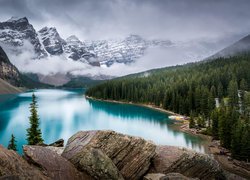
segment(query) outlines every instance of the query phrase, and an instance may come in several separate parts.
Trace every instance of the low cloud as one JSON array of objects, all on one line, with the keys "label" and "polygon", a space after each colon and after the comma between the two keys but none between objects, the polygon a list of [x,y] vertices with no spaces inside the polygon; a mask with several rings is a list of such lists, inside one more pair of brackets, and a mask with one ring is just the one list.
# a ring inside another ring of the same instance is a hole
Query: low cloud
[{"label": "low cloud", "polygon": [[151,48],[146,51],[145,55],[138,59],[133,63],[129,64],[115,63],[110,67],[100,67],[92,66],[88,64],[76,61],[70,60],[63,56],[50,56],[46,58],[38,60],[33,58],[36,56],[35,54],[31,44],[27,41],[25,41],[23,46],[19,48],[15,49],[15,53],[13,53],[14,50],[4,45],[4,47],[12,63],[22,72],[27,72],[37,73],[45,75],[51,75],[59,73],[64,74],[69,73],[73,75],[90,76],[94,77],[103,75],[114,76],[122,76],[147,70],[180,64],[183,64],[187,62],[191,62],[200,60],[215,52],[207,49],[210,48],[198,43],[178,44],[178,43],[170,47],[164,48]]}]

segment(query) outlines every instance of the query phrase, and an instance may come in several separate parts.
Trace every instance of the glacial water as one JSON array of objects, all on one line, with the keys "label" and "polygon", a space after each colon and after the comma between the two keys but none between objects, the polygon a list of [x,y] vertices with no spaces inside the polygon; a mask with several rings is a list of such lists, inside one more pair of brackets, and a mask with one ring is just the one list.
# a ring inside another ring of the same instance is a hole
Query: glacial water
[{"label": "glacial water", "polygon": [[[40,126],[45,143],[51,143],[61,138],[63,138],[66,142],[70,136],[79,131],[90,130],[113,130],[130,135],[139,136],[152,141],[157,144],[179,146],[191,148],[199,152],[204,152],[204,146],[205,140],[199,137],[178,131],[173,125],[173,121],[169,119],[167,114],[147,108],[134,105],[121,104],[102,102],[93,100],[89,100],[84,97],[84,89],[72,90],[42,89],[33,91],[37,97],[38,105],[38,111],[40,119]],[[26,130],[29,126],[29,115],[30,117],[29,106],[31,101],[32,92],[27,92],[15,95],[0,95],[0,144],[7,146],[12,133],[15,135],[17,142],[19,152],[22,153],[22,145],[26,144]]]}]

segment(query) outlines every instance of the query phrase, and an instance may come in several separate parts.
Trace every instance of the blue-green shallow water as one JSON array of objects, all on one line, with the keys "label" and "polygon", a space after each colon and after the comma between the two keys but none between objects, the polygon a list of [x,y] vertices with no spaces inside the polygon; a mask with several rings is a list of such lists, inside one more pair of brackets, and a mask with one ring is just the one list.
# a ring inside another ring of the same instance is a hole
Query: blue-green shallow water
[{"label": "blue-green shallow water", "polygon": [[[45,143],[50,143],[61,138],[67,141],[69,137],[78,131],[83,130],[90,130],[109,129],[128,134],[142,137],[148,140],[152,140],[157,144],[188,147],[200,152],[204,152],[204,141],[202,138],[184,133],[174,129],[171,125],[173,125],[173,121],[170,120],[166,114],[146,108],[138,106],[103,102],[85,99],[84,95],[84,90],[36,90],[35,92],[38,102],[38,111],[40,118],[40,125]],[[12,132],[16,137],[19,151],[21,153],[22,145],[26,143],[26,130],[29,126],[29,122],[28,118],[30,114],[29,109],[29,105],[31,101],[31,91],[17,95],[0,95],[0,143],[7,147]]]}]

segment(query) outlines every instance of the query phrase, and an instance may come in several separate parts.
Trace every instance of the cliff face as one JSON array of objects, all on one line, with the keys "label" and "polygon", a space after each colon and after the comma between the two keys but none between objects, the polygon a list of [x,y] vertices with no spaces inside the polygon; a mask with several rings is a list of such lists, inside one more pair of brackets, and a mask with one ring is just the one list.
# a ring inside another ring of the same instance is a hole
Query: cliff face
[{"label": "cliff face", "polygon": [[34,177],[38,179],[101,179],[121,180],[126,179],[150,179],[154,180],[161,179],[189,179],[193,178],[206,179],[225,179],[222,170],[216,161],[209,156],[201,154],[188,150],[180,148],[168,146],[157,146],[151,142],[145,140],[141,138],[125,135],[111,131],[87,131],[85,132],[79,132],[71,137],[63,151],[61,147],[24,146],[24,158],[22,158],[13,151],[7,150],[0,146],[0,176],[5,177],[17,177],[21,179],[31,179]]},{"label": "cliff face", "polygon": [[21,81],[19,72],[15,66],[13,65],[12,65],[3,49],[0,46],[0,78],[15,86],[20,86]]}]

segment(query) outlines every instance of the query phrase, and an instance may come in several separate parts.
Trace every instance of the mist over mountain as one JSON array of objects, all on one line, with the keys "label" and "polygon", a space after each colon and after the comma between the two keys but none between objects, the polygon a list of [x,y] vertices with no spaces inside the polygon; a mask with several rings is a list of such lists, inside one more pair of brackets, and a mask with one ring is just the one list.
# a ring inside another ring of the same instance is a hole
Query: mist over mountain
[{"label": "mist over mountain", "polygon": [[[203,45],[200,43],[188,42],[190,43],[177,42],[173,42],[169,40],[154,39],[150,40],[137,35],[132,35],[122,38],[102,40],[82,41],[73,34],[64,40],[55,27],[45,27],[37,31],[26,17],[20,18],[13,17],[5,22],[0,23],[0,42],[3,47],[9,56],[11,61],[23,72],[28,73],[36,73],[42,82],[60,85],[66,83],[71,79],[66,76],[69,74],[76,76],[84,76],[99,80],[113,77],[114,76],[120,76],[165,66],[180,64],[189,61],[196,61],[208,56],[213,50],[208,48],[207,44]],[[57,78],[62,79],[57,81],[52,80]]]},{"label": "mist over mountain", "polygon": [[42,79],[51,79],[60,75],[60,82],[66,82],[71,78],[67,76],[82,76],[94,79],[105,79],[158,68],[202,60],[213,55],[217,52],[249,34],[250,25],[248,20],[250,16],[247,6],[249,2],[245,0],[236,1],[202,2],[195,0],[186,1],[182,0],[174,1],[160,1],[156,3],[146,0],[136,2],[131,0],[125,1],[113,0],[105,2],[90,0],[83,1],[77,0],[70,2],[65,0],[59,1],[53,1],[45,0],[40,2],[27,0],[22,2],[14,0],[12,1],[2,1],[0,9],[0,42],[12,62],[21,72],[37,74]]}]

